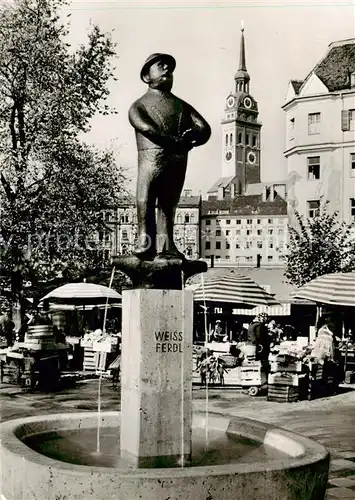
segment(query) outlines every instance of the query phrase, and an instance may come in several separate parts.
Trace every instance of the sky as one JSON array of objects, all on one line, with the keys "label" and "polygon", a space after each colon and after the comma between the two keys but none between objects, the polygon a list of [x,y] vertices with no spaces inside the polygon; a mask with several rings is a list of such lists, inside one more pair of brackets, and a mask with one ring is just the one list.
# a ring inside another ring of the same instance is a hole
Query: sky
[{"label": "sky", "polygon": [[250,94],[258,101],[259,119],[263,124],[261,134],[261,181],[284,180],[287,176],[283,152],[285,148],[285,116],[281,107],[285,101],[289,79],[304,79],[326,52],[330,42],[355,37],[355,1],[297,0],[201,1],[110,1],[90,2],[83,0],[74,0],[69,8],[71,15],[71,31],[70,40],[73,45],[84,42],[90,24],[98,24],[102,30],[112,32],[113,40],[118,44],[115,75],[119,80],[108,85],[111,92],[108,103],[117,109],[118,115],[94,117],[87,140],[101,147],[113,147],[117,154],[117,161],[126,168],[134,189],[137,166],[134,130],[128,122],[127,113],[131,104],[146,91],[146,86],[139,78],[140,69],[148,55],[155,52],[166,52],[172,54],[177,62],[174,78],[173,92],[191,104],[205,117],[212,127],[212,135],[208,143],[190,153],[185,187],[203,195],[221,174],[221,121],[227,96],[234,88],[234,75],[239,64],[240,28],[244,22],[247,69],[250,75]]}]

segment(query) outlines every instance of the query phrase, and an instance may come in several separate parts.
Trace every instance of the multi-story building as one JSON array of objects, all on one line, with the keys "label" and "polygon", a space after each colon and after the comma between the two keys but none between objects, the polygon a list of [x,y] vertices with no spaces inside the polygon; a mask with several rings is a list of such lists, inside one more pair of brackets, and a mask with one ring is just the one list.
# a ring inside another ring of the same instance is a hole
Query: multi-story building
[{"label": "multi-story building", "polygon": [[[117,255],[131,253],[136,246],[137,240],[137,225],[136,204],[134,196],[127,196],[120,201],[118,208],[103,211],[103,217],[107,227],[107,231],[101,233],[99,236],[106,258]],[[185,190],[184,195],[180,199],[175,216],[174,237],[177,248],[189,258],[197,259],[200,255],[200,230],[201,196],[192,196],[190,191]]]},{"label": "multi-story building", "polygon": [[355,219],[355,38],[331,43],[326,54],[304,80],[292,80],[289,85],[284,107],[287,131],[285,156],[287,160],[288,178],[288,200],[290,214],[295,209],[304,216],[311,217],[316,214],[322,197],[329,202],[329,210],[338,211],[340,220],[348,222]]},{"label": "multi-story building", "polygon": [[277,266],[283,263],[283,252],[287,239],[288,222],[286,196],[286,183],[270,182],[266,184],[261,182],[261,158],[260,139],[262,125],[258,119],[258,103],[250,93],[250,77],[246,68],[245,45],[244,33],[242,28],[240,51],[240,60],[239,67],[235,75],[235,90],[227,96],[225,110],[221,121],[222,137],[222,175],[208,191],[208,200],[202,201],[201,226],[201,257],[208,259],[214,258],[216,263],[235,265],[246,265]]}]

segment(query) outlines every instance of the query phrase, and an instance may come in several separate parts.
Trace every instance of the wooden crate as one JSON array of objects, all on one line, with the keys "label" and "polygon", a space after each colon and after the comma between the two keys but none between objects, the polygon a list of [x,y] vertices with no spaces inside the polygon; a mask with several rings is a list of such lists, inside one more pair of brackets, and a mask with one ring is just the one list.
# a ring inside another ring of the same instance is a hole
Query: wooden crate
[{"label": "wooden crate", "polygon": [[268,387],[268,391],[267,400],[274,402],[297,402],[300,398],[300,394],[299,387],[294,386],[280,385],[273,385],[269,384]]}]

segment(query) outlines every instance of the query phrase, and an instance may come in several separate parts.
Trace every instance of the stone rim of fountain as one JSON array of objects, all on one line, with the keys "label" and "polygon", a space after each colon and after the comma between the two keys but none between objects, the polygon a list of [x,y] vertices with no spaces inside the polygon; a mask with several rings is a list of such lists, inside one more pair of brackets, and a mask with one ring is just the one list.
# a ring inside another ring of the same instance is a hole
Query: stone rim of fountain
[{"label": "stone rim of fountain", "polygon": [[[215,413],[209,413],[208,417],[209,429],[223,431],[255,440],[262,444],[266,444],[287,454],[286,458],[250,463],[239,462],[231,464],[165,468],[141,468],[129,469],[94,466],[80,465],[59,461],[42,455],[28,447],[22,440],[25,436],[58,430],[70,430],[78,428],[90,428],[95,427],[97,420],[97,412],[79,412],[73,413],[53,414],[29,417],[7,421],[0,425],[1,443],[1,448],[28,462],[54,469],[70,469],[72,473],[98,473],[108,475],[114,475],[155,477],[172,476],[178,477],[191,476],[245,473],[289,469],[306,466],[329,458],[329,452],[320,444],[308,438],[263,422],[236,416],[226,416]],[[120,419],[120,412],[111,411],[101,413],[102,425],[107,427],[110,421],[116,424]],[[202,413],[195,413],[193,421],[193,427],[203,428],[206,416]]]}]

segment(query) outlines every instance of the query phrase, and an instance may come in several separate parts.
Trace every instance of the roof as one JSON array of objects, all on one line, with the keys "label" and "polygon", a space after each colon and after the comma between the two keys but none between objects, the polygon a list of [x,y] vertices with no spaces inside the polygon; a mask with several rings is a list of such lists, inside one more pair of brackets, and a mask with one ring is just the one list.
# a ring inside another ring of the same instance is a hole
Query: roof
[{"label": "roof", "polygon": [[350,74],[355,72],[355,39],[350,40],[346,40],[343,45],[331,45],[329,50],[325,57],[317,65],[314,69],[315,73],[328,89],[330,91],[336,91],[350,88]]},{"label": "roof", "polygon": [[248,184],[246,187],[246,193],[244,193],[248,196],[253,195],[259,195],[263,193],[264,189],[267,185],[268,184],[260,183],[255,183],[253,184]]},{"label": "roof", "polygon": [[236,176],[229,176],[227,177],[221,177],[217,179],[217,180],[207,192],[209,193],[217,191],[220,188],[226,188],[234,178]]},{"label": "roof", "polygon": [[181,197],[178,204],[178,207],[189,206],[199,206],[201,200],[200,196],[191,196],[187,197]]},{"label": "roof", "polygon": [[233,199],[211,200],[202,200],[202,211],[201,213],[202,217],[208,215],[210,211],[217,212],[221,210],[226,211],[232,215],[255,215],[253,216],[262,215],[287,215],[287,204],[285,200],[278,195],[276,195],[274,201],[262,201],[262,195],[251,195],[249,196],[243,195],[241,196],[237,196]]},{"label": "roof", "polygon": [[[189,207],[194,206],[198,207],[200,203],[200,196],[191,196],[187,197],[182,196],[179,201],[178,206],[179,207]],[[135,196],[131,195],[127,195],[127,196],[120,198],[120,200],[117,208],[134,207],[136,206],[136,201]]]},{"label": "roof", "polygon": [[[289,284],[284,276],[284,268],[278,268],[269,269],[265,268],[230,268],[216,267],[214,268],[209,268],[207,272],[204,275],[204,281],[217,278],[234,273],[246,275],[261,286],[266,286],[270,287],[267,291],[279,302],[285,302],[300,303],[302,302],[293,298],[293,294],[297,288],[293,285]],[[189,284],[200,284],[202,275],[198,274],[189,279]],[[304,301],[305,304],[310,302]]]},{"label": "roof", "polygon": [[299,90],[303,83],[303,80],[291,80],[290,82],[293,87],[294,90],[297,95],[299,92]]}]

